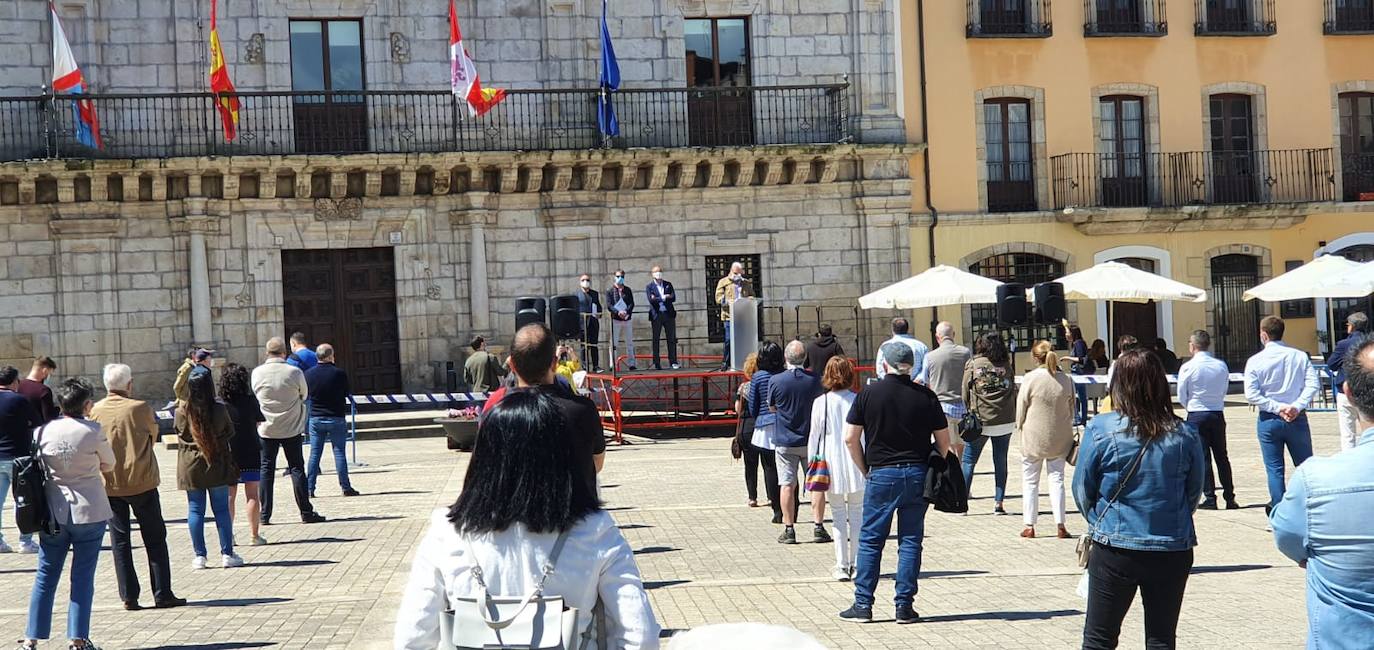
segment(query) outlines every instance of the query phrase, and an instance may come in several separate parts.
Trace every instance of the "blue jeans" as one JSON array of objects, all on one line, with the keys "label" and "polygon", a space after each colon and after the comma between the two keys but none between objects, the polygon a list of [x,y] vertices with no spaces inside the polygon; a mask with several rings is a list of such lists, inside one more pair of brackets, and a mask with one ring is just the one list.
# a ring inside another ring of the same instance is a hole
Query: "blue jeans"
[{"label": "blue jeans", "polygon": [[1088,401],[1087,397],[1086,384],[1075,384],[1075,389],[1077,401],[1078,418],[1075,424],[1082,425],[1086,423],[1088,410]]},{"label": "blue jeans", "polygon": [[1305,413],[1300,414],[1293,422],[1286,422],[1278,415],[1266,412],[1260,412],[1257,427],[1257,434],[1267,475],[1268,489],[1270,496],[1269,508],[1273,508],[1281,501],[1285,492],[1285,469],[1283,453],[1285,446],[1295,468],[1313,455],[1311,436],[1308,421]]},{"label": "blue jeans", "polygon": [[62,523],[57,535],[39,534],[38,566],[30,598],[26,637],[33,639],[50,639],[52,611],[56,593],[69,549],[73,552],[68,613],[67,636],[71,639],[88,639],[96,568],[106,528],[106,521],[84,524]]},{"label": "blue jeans", "polygon": [[348,431],[347,423],[344,418],[330,417],[309,417],[308,430],[310,446],[310,454],[307,466],[307,480],[309,492],[314,492],[320,472],[320,465],[326,441],[331,445],[334,459],[335,469],[341,489],[348,490],[352,489],[349,479],[346,452],[346,446]]},{"label": "blue jeans", "polygon": [[210,507],[214,515],[221,555],[233,555],[233,535],[232,520],[229,510],[229,486],[220,486],[213,488],[187,491],[188,505],[187,521],[194,552],[196,556],[203,557],[207,555],[204,532],[206,502],[208,493]]},{"label": "blue jeans", "polygon": [[928,467],[922,464],[875,468],[869,473],[864,495],[862,525],[858,542],[854,605],[870,609],[874,602],[874,594],[880,574],[882,556],[895,514],[898,521],[898,564],[896,574],[896,595],[894,601],[898,606],[912,604],[918,591],[918,579],[921,562],[925,518],[928,506],[924,498],[924,484]]},{"label": "blue jeans", "polygon": [[724,339],[722,365],[726,367],[730,365],[732,337],[732,321],[726,320],[724,323]]},{"label": "blue jeans", "polygon": [[[6,497],[10,494],[11,488],[13,468],[12,459],[0,458],[0,544],[4,543],[3,526],[3,516]],[[20,539],[21,543],[32,541],[33,534],[21,534]]]},{"label": "blue jeans", "polygon": [[994,495],[997,502],[1003,502],[1008,475],[1007,463],[1008,459],[1008,452],[1011,435],[1003,435],[994,437],[982,436],[965,446],[961,462],[966,482],[969,487],[970,499],[972,495],[972,484],[975,467],[988,440],[992,439],[995,487]]}]

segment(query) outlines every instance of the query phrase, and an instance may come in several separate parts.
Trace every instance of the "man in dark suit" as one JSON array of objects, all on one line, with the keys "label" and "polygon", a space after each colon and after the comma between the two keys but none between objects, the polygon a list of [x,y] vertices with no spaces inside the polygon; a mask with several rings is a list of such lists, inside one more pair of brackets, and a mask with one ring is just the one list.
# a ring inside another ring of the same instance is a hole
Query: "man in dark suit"
[{"label": "man in dark suit", "polygon": [[665,331],[667,339],[667,356],[672,369],[680,369],[677,357],[677,340],[675,323],[676,313],[674,305],[676,296],[672,283],[663,279],[663,274],[660,267],[656,265],[652,269],[652,280],[646,287],[646,294],[650,307],[649,317],[651,322],[652,334],[653,367],[661,371],[660,354],[660,337]]},{"label": "man in dark suit", "polygon": [[[625,271],[616,269],[613,284],[605,291],[607,306],[611,312],[612,332],[610,364],[613,368],[616,362],[615,357],[617,352],[627,356],[627,366],[629,370],[637,370],[634,345],[633,324],[633,312],[634,306],[633,291],[626,283]],[[623,341],[623,347],[616,349],[616,343]]]},{"label": "man in dark suit", "polygon": [[593,372],[599,371],[599,319],[603,310],[598,292],[592,288],[590,277],[586,274],[582,274],[579,280],[580,290],[576,293],[582,322],[582,332],[581,341],[584,347],[582,357],[587,367]]}]

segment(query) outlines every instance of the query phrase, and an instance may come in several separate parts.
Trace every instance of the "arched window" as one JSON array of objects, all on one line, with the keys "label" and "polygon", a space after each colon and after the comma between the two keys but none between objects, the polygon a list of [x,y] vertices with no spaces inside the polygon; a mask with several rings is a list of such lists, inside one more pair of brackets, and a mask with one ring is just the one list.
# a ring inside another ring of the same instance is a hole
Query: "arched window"
[{"label": "arched window", "polygon": [[[1003,282],[1017,282],[1028,286],[1057,279],[1064,276],[1064,263],[1050,257],[1033,253],[1002,253],[992,255],[970,265],[969,272]],[[972,335],[977,336],[988,331],[998,331],[997,308],[992,304],[975,304],[970,306]],[[1010,328],[1019,349],[1027,349],[1034,339],[1056,340],[1055,327],[1034,325]]]},{"label": "arched window", "polygon": [[[1374,301],[1369,297],[1346,299],[1333,299],[1331,303],[1334,340],[1338,341],[1346,336],[1345,327],[1346,318],[1353,312],[1364,312],[1367,316],[1374,315]],[[1374,261],[1374,245],[1364,244],[1358,244],[1339,250],[1334,253],[1352,261],[1364,263]]]}]

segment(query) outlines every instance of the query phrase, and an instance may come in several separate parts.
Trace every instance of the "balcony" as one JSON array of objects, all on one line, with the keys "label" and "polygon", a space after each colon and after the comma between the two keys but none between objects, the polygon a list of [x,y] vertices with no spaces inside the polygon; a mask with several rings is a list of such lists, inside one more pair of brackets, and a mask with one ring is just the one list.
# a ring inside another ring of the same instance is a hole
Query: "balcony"
[{"label": "balcony", "polygon": [[1167,35],[1167,17],[1166,0],[1084,0],[1084,35],[1090,37],[1135,36],[1157,37]]},{"label": "balcony", "polygon": [[1277,30],[1274,0],[1195,0],[1195,36],[1267,36],[1275,34]]},{"label": "balcony", "polygon": [[1324,0],[1325,10],[1324,33],[1328,35],[1374,34],[1374,0]]},{"label": "balcony", "polygon": [[1052,35],[1051,0],[966,0],[967,17],[966,34],[967,38],[1045,38]]},{"label": "balcony", "polygon": [[1050,158],[1055,209],[1090,207],[1170,207],[1251,204],[1292,204],[1335,201],[1335,173],[1331,148],[1235,152],[1209,152],[1203,151],[1144,154],[1113,154],[1069,153]]},{"label": "balcony", "polygon": [[839,143],[849,141],[848,88],[845,84],[764,87],[624,89],[612,95],[621,135],[607,141],[598,130],[596,89],[510,90],[505,101],[480,118],[469,118],[465,105],[447,91],[370,91],[342,93],[253,92],[238,94],[241,105],[237,139],[226,143],[211,93],[90,95],[99,117],[103,146],[99,151],[79,144],[74,135],[73,103],[64,97],[0,97],[0,162],[30,159],[77,158],[155,158],[209,156],[368,153],[423,153],[464,151],[577,150],[605,148],[732,146]]}]

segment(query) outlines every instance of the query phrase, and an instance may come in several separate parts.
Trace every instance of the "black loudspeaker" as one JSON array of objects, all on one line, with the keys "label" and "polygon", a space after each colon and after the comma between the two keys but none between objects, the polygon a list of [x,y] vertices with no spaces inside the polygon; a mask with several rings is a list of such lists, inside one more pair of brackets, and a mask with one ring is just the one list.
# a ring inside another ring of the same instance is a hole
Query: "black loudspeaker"
[{"label": "black loudspeaker", "polygon": [[1028,306],[1025,294],[1026,288],[1022,283],[1006,283],[997,287],[997,317],[1000,324],[1010,326],[1025,325],[1029,320]]},{"label": "black loudspeaker", "polygon": [[577,297],[573,295],[559,295],[550,298],[551,327],[556,337],[561,340],[579,338],[581,331],[581,322]]},{"label": "black loudspeaker", "polygon": [[1067,314],[1063,285],[1058,282],[1047,282],[1034,285],[1035,320],[1041,324],[1056,325],[1066,318]]},{"label": "black loudspeaker", "polygon": [[546,323],[546,299],[541,297],[518,297],[516,301],[515,327],[517,331],[526,325],[534,323]]}]

